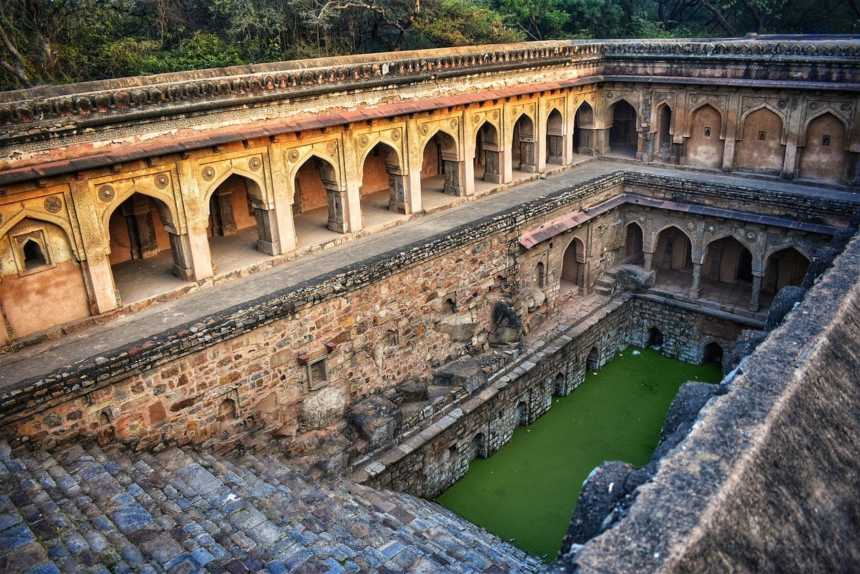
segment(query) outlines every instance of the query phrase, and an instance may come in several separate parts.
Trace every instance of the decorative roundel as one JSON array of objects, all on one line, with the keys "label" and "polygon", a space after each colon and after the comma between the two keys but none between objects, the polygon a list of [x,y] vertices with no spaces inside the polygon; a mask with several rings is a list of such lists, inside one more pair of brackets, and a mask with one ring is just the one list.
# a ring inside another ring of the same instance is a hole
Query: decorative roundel
[{"label": "decorative roundel", "polygon": [[449,126],[454,129],[456,129],[458,125],[458,119],[456,118],[452,118],[449,122]]},{"label": "decorative roundel", "polygon": [[688,222],[686,226],[689,230],[693,230],[695,227],[695,223],[691,221],[692,222]]},{"label": "decorative roundel", "polygon": [[208,181],[213,179],[215,175],[215,169],[211,166],[207,166],[203,169],[202,174],[204,179]]},{"label": "decorative roundel", "polygon": [[[427,124],[422,124],[419,128],[420,133],[425,136],[426,136],[429,131],[429,128]],[[394,137],[393,135],[392,133],[392,137]]]},{"label": "decorative roundel", "polygon": [[299,157],[299,151],[294,149],[289,152],[287,157],[289,162],[296,162]]},{"label": "decorative roundel", "polygon": [[255,156],[249,159],[248,164],[249,168],[253,171],[255,171],[259,170],[262,164],[261,160],[259,157]]},{"label": "decorative roundel", "polygon": [[395,129],[391,131],[391,138],[396,141],[398,141],[401,137],[399,129]]},{"label": "decorative roundel", "polygon": [[747,239],[751,240],[755,240],[756,238],[757,237],[755,232],[751,231],[750,231],[746,233],[746,235]]},{"label": "decorative roundel", "polygon": [[112,200],[115,196],[115,191],[112,186],[106,184],[98,187],[98,196],[100,200],[104,202],[108,202]]},{"label": "decorative roundel", "polygon": [[369,139],[367,135],[366,134],[362,134],[359,138],[359,142],[360,146],[364,147],[364,146],[368,145]]},{"label": "decorative roundel", "polygon": [[498,120],[499,118],[499,111],[497,110],[493,110],[492,114],[492,118],[495,120]]},{"label": "decorative roundel", "polygon": [[62,203],[60,199],[55,196],[45,198],[44,202],[44,206],[45,210],[51,213],[58,213],[62,208]]},{"label": "decorative roundel", "polygon": [[715,226],[712,224],[708,224],[707,227],[707,231],[710,232],[714,232],[715,230]]},{"label": "decorative roundel", "polygon": [[168,175],[164,173],[159,174],[155,175],[154,179],[156,187],[160,189],[166,188],[170,184],[170,179]]}]

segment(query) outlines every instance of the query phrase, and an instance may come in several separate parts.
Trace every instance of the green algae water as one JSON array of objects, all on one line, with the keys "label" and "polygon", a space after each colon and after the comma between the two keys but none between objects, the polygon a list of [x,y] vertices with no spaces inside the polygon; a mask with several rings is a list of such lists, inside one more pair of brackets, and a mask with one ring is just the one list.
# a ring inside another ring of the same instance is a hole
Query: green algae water
[{"label": "green algae water", "polygon": [[530,426],[517,428],[511,441],[489,458],[473,460],[467,475],[437,498],[438,503],[533,555],[552,561],[559,550],[583,482],[595,467],[608,460],[619,460],[638,466],[646,465],[658,442],[660,429],[671,402],[685,381],[718,382],[722,376],[717,365],[692,365],[664,357],[655,351],[628,348],[596,373],[587,373],[585,382],[567,397],[553,399],[552,409]]}]

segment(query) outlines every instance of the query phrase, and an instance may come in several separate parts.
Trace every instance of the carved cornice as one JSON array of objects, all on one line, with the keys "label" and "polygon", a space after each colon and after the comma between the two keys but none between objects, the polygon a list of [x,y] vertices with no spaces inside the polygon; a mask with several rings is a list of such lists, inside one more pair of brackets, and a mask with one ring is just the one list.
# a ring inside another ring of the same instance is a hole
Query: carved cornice
[{"label": "carved cornice", "polygon": [[[313,97],[332,92],[355,91],[506,70],[588,66],[590,76],[603,73],[604,63],[612,62],[615,74],[636,76],[637,62],[658,59],[685,59],[690,63],[680,74],[695,79],[697,69],[728,59],[748,60],[750,67],[761,68],[781,61],[837,67],[839,74],[813,74],[817,82],[860,82],[860,38],[810,40],[805,35],[796,41],[766,39],[682,40],[555,41],[361,55],[117,79],[0,93],[0,142],[8,144],[112,124],[129,123],[242,106]],[[778,73],[795,82],[812,79],[792,68],[790,73]]]}]

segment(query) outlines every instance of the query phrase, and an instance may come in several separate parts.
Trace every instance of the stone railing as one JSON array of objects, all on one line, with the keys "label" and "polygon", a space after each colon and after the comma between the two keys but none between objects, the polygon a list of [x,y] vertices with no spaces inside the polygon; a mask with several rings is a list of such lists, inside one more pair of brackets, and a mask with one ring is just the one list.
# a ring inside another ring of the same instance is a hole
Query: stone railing
[{"label": "stone railing", "polygon": [[[589,64],[589,74],[598,78],[605,59],[634,61],[658,58],[688,58],[695,65],[703,65],[701,59],[740,58],[766,64],[777,58],[860,69],[860,40],[849,38],[815,40],[800,36],[797,41],[778,39],[587,41],[556,41],[411,51],[326,58],[194,71],[43,87],[0,93],[0,141],[11,142],[20,137],[61,132],[119,122],[131,122],[179,114],[202,112],[238,105],[251,105],[290,99],[314,97],[328,92],[365,89],[414,83],[426,80],[508,70]],[[860,79],[860,70],[840,76]]]}]

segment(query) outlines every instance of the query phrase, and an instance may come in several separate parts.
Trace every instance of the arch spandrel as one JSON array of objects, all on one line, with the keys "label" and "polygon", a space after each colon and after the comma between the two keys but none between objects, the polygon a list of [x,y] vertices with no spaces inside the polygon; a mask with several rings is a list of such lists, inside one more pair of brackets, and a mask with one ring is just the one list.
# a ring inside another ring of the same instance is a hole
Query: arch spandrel
[{"label": "arch spandrel", "polygon": [[763,271],[764,245],[765,234],[758,231],[720,228],[710,224],[706,224],[703,238],[701,251],[699,254],[698,263],[703,263],[708,251],[709,246],[714,243],[723,239],[730,238],[734,239],[749,251],[752,257],[752,263],[753,273],[759,272]]},{"label": "arch spandrel", "polygon": [[262,151],[234,157],[199,162],[194,171],[198,181],[198,188],[201,194],[200,199],[203,205],[207,205],[210,198],[216,189],[232,175],[245,177],[257,185],[260,195],[259,199],[269,208],[273,207],[273,199],[267,175],[270,171],[267,153]]},{"label": "arch spandrel", "polygon": [[813,113],[808,115],[804,121],[800,133],[798,146],[805,146],[810,126],[813,122],[829,114],[839,121],[844,129],[845,149],[848,150],[850,143],[851,124],[850,119],[845,116],[845,114],[840,111],[835,106],[828,105],[824,107],[816,109]]},{"label": "arch spandrel", "polygon": [[498,145],[501,146],[502,142],[501,136],[502,132],[501,126],[502,110],[499,108],[492,109],[481,109],[466,113],[466,121],[467,131],[466,140],[467,144],[466,149],[467,153],[474,157],[475,151],[475,143],[478,133],[486,123],[495,129],[498,140]]},{"label": "arch spandrel", "polygon": [[361,172],[367,157],[377,144],[383,143],[394,151],[398,162],[398,167],[402,175],[408,175],[408,162],[405,161],[404,134],[404,126],[396,125],[373,131],[359,133],[354,135],[356,158],[356,168]]},{"label": "arch spandrel", "polygon": [[6,238],[8,234],[17,224],[26,219],[42,222],[54,225],[61,229],[65,234],[69,246],[77,261],[81,261],[85,259],[83,251],[77,243],[75,237],[68,219],[63,217],[58,214],[52,214],[44,210],[39,210],[17,204],[17,210],[8,209],[9,206],[3,206],[7,209],[0,208],[0,212],[3,216],[0,226],[0,241]]},{"label": "arch spandrel", "polygon": [[738,128],[736,137],[739,141],[743,139],[746,122],[751,115],[757,112],[764,110],[770,111],[780,119],[781,125],[780,144],[785,146],[787,137],[787,118],[785,113],[768,102],[763,102],[750,107],[742,113],[737,123]]},{"label": "arch spandrel", "polygon": [[521,117],[525,115],[531,121],[533,129],[533,137],[537,138],[537,133],[538,125],[536,120],[537,116],[537,101],[531,101],[529,102],[517,103],[506,107],[506,125],[509,126],[505,139],[509,148],[512,144],[514,127]]},{"label": "arch spandrel", "polygon": [[413,151],[416,153],[422,153],[428,142],[435,136],[440,133],[444,134],[449,137],[455,142],[452,150],[443,150],[447,152],[452,152],[456,155],[452,159],[459,162],[462,158],[461,125],[460,117],[448,117],[444,118],[420,123],[417,131],[419,136],[417,148]]},{"label": "arch spandrel", "polygon": [[341,156],[341,147],[337,139],[332,139],[296,147],[292,147],[284,151],[284,160],[287,167],[287,180],[290,191],[290,203],[294,198],[295,190],[294,181],[299,171],[307,161],[314,157],[328,164],[333,171],[336,186],[338,190],[345,191],[345,180],[343,176]]}]

